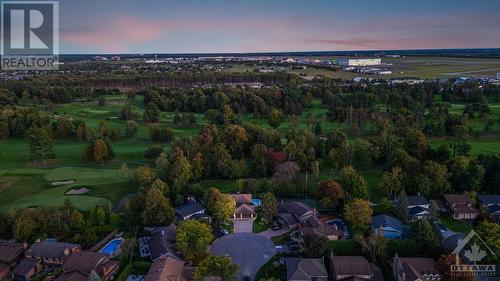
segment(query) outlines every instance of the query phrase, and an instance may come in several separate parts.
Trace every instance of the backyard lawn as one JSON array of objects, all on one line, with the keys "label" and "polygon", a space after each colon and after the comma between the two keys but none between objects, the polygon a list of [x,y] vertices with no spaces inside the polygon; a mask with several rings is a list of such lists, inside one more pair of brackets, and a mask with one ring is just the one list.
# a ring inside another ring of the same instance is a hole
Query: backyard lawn
[{"label": "backyard lawn", "polygon": [[457,232],[468,233],[471,229],[472,231],[472,226],[462,221],[456,220],[450,217],[446,216],[443,216],[439,218],[442,224],[444,224],[446,227],[452,231]]}]

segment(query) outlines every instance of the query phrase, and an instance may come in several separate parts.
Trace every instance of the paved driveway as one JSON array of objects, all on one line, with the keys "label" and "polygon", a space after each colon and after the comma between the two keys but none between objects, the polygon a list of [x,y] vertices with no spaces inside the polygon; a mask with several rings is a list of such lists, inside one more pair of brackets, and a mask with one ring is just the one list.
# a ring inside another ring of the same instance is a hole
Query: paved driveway
[{"label": "paved driveway", "polygon": [[265,231],[258,233],[258,235],[260,235],[270,239],[274,237],[276,237],[284,234],[290,231],[288,228],[284,228],[284,227],[278,230],[275,230],[269,229]]},{"label": "paved driveway", "polygon": [[233,222],[233,232],[236,233],[252,233],[253,231],[253,219],[234,219]]},{"label": "paved driveway", "polygon": [[254,280],[256,274],[259,268],[263,265],[276,254],[275,246],[271,240],[263,236],[251,233],[235,233],[217,239],[213,244],[211,250],[212,254],[218,256],[229,256],[234,263],[238,265],[240,269],[239,274],[239,280],[243,280],[243,276],[249,276],[251,280]]}]

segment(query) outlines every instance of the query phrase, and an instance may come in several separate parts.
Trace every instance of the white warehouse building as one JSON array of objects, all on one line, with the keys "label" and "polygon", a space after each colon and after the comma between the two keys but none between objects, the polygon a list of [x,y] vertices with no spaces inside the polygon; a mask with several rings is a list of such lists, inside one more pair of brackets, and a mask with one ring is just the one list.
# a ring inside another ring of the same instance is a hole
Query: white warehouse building
[{"label": "white warehouse building", "polygon": [[381,65],[381,58],[366,58],[364,59],[337,59],[337,64],[343,66],[366,66]]}]

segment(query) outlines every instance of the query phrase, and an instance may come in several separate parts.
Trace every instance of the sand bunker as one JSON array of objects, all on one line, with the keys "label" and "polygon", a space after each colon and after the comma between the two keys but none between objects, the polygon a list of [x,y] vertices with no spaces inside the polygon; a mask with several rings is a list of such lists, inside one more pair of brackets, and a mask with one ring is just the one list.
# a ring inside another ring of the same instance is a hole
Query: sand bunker
[{"label": "sand bunker", "polygon": [[76,182],[76,179],[66,179],[68,180],[63,180],[55,181],[50,184],[53,186],[58,186],[72,184]]},{"label": "sand bunker", "polygon": [[67,195],[81,195],[86,193],[90,191],[89,189],[85,188],[82,188],[78,189],[72,189],[67,191],[66,194]]}]

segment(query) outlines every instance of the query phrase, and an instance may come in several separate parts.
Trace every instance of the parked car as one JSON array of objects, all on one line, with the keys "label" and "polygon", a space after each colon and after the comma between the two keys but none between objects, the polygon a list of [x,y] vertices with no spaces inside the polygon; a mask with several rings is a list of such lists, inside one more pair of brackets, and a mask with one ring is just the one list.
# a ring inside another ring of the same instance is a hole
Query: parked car
[{"label": "parked car", "polygon": [[274,221],[271,226],[271,229],[275,231],[281,229],[281,225],[276,221]]}]

